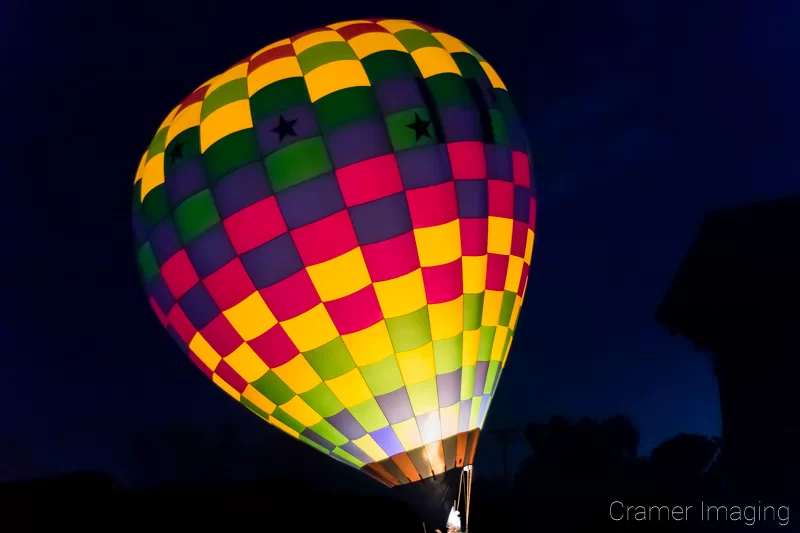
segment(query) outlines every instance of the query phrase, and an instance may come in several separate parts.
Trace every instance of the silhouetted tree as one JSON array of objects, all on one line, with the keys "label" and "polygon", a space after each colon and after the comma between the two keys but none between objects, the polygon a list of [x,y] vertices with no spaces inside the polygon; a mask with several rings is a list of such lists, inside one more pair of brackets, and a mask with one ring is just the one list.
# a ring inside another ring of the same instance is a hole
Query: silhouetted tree
[{"label": "silhouetted tree", "polygon": [[532,520],[529,525],[551,532],[573,532],[598,522],[602,516],[607,516],[607,508],[611,501],[624,498],[624,493],[630,491],[639,463],[636,457],[639,435],[634,425],[624,415],[617,415],[601,422],[585,417],[573,425],[565,417],[555,416],[547,424],[528,424],[525,428],[525,435],[532,449],[532,455],[524,461],[515,480],[515,499],[518,509]]}]

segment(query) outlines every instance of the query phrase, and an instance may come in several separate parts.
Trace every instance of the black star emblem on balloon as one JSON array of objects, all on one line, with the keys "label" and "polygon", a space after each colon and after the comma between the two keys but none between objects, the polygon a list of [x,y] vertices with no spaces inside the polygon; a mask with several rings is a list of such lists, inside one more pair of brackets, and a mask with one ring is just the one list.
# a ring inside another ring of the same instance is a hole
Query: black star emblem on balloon
[{"label": "black star emblem on balloon", "polygon": [[297,121],[296,119],[289,120],[287,121],[283,115],[279,115],[279,124],[271,130],[279,136],[279,142],[284,140],[284,138],[288,136],[292,136],[296,137],[297,135],[294,130],[294,126]]},{"label": "black star emblem on balloon", "polygon": [[432,140],[432,138],[428,130],[428,128],[432,121],[427,121],[422,119],[417,112],[414,113],[415,119],[414,123],[405,125],[409,128],[415,131],[416,137],[416,141],[418,141],[424,136]]},{"label": "black star emblem on balloon", "polygon": [[176,159],[184,157],[182,153],[183,147],[183,143],[178,140],[173,146],[170,152],[171,163],[175,163]]}]

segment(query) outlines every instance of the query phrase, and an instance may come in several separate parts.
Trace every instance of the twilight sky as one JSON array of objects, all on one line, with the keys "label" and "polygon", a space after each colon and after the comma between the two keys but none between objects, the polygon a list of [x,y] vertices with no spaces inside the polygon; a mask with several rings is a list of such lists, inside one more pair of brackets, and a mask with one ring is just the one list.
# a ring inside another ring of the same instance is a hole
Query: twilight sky
[{"label": "twilight sky", "polygon": [[[268,43],[309,28],[341,20],[374,16],[416,19],[437,26],[471,44],[497,68],[523,116],[532,146],[539,199],[536,243],[529,286],[509,364],[487,422],[487,430],[545,420],[554,414],[602,417],[618,412],[629,415],[640,429],[642,454],[679,431],[715,435],[721,432],[717,391],[709,362],[684,339],[670,337],[652,317],[706,209],[798,193],[798,63],[795,30],[800,14],[787,3],[715,2],[564,1],[524,3],[493,0],[479,14],[447,2],[445,7],[410,1],[377,12],[373,2],[334,2],[315,10],[266,2],[137,2],[84,0],[77,5],[38,0],[21,7],[6,4],[0,12],[4,146],[4,200],[0,213],[3,281],[0,323],[0,450],[19,450],[0,454],[0,478],[22,476],[20,456],[28,449],[31,464],[48,464],[59,470],[103,468],[124,479],[132,436],[148,433],[157,442],[159,427],[189,424],[208,434],[224,423],[239,424],[248,437],[270,440],[275,465],[292,442],[233,402],[184,359],[155,319],[137,282],[129,225],[130,190],[139,157],[166,113],[197,85]],[[487,472],[500,472],[497,442],[485,435],[476,460]],[[518,461],[527,452],[522,441],[515,443],[512,459]]]}]

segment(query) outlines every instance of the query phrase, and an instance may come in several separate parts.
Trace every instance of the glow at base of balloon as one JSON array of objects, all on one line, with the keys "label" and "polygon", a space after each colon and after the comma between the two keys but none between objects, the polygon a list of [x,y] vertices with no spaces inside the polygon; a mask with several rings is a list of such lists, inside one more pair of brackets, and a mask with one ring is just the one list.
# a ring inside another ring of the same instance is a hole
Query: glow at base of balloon
[{"label": "glow at base of balloon", "polygon": [[425,24],[405,20],[365,19],[328,25],[268,45],[200,86],[168,113],[144,153],[134,179],[133,222],[138,267],[153,312],[180,348],[214,384],[268,423],[334,459],[363,472],[419,504],[419,511],[440,527],[453,505],[461,467],[472,464],[481,430],[507,360],[526,290],[534,241],[536,203],[527,138],[503,80],[485,58],[458,38]]}]

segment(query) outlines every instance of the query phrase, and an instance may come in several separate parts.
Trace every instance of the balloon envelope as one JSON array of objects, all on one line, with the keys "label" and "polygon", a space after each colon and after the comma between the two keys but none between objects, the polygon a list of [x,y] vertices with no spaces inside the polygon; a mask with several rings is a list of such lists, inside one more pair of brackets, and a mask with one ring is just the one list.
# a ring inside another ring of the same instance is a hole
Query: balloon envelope
[{"label": "balloon envelope", "polygon": [[213,382],[264,420],[333,458],[364,471],[387,485],[417,485],[441,500],[443,521],[452,504],[452,470],[471,464],[480,431],[506,361],[526,287],[534,238],[535,206],[528,145],[518,115],[498,74],[476,51],[454,37],[423,24],[400,20],[375,19],[334,24],[270,44],[199,87],[168,114],[143,156],[134,181],[133,219],[140,272],[153,310],[179,346]]}]

